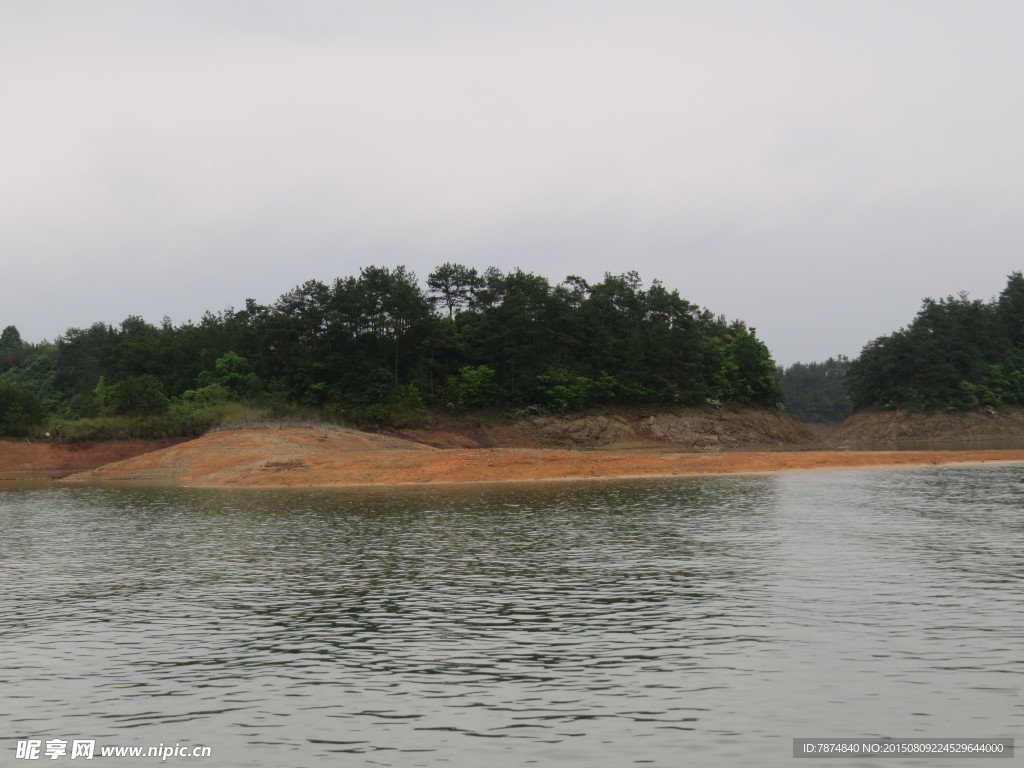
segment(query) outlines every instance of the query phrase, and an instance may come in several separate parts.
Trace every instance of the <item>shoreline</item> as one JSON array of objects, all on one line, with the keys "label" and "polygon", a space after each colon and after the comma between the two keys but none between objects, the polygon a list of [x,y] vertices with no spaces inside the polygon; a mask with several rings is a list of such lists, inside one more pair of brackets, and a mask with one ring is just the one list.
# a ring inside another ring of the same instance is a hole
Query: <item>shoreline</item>
[{"label": "shoreline", "polygon": [[161,450],[180,441],[168,440],[134,440],[73,443],[0,440],[0,482],[44,484],[49,481],[53,482],[76,472],[87,471],[114,462]]},{"label": "shoreline", "polygon": [[893,450],[767,449],[758,447],[703,452],[669,443],[578,448],[504,447],[487,448],[433,447],[407,439],[345,429],[330,430],[295,427],[276,429],[241,429],[210,433],[191,441],[169,444],[140,443],[79,445],[0,443],[0,482],[10,484],[62,485],[124,483],[219,488],[242,487],[266,488],[381,487],[657,478],[735,474],[762,474],[795,471],[971,465],[993,463],[1024,463],[1024,449]]},{"label": "shoreline", "polygon": [[820,469],[844,469],[1024,462],[1024,450],[902,450],[898,451],[768,450],[685,452],[673,447],[587,450],[539,448],[433,448],[405,440],[347,430],[326,434],[300,428],[279,430],[241,430],[216,433],[191,441],[69,476],[61,483],[152,482],[190,487],[316,488],[561,481],[766,473]]},{"label": "shoreline", "polygon": [[[971,467],[987,465],[1024,465],[1024,457],[1010,459],[994,458],[940,461],[846,465],[830,465],[768,469],[749,469],[608,475],[590,475],[547,477],[520,477],[500,479],[481,479],[373,482],[334,482],[314,485],[228,482],[221,484],[191,484],[172,481],[133,479],[93,481],[96,485],[157,486],[188,488],[255,490],[378,490],[385,493],[388,489],[437,488],[456,488],[481,486],[536,485],[553,485],[561,483],[598,483],[605,482],[739,476],[766,476],[787,473],[870,470],[882,471],[931,467],[939,469],[954,467]],[[90,485],[89,480],[73,480],[67,483],[56,481],[53,485],[67,487],[73,484]]]},{"label": "shoreline", "polygon": [[[891,452],[816,451],[812,453],[845,455],[854,454],[870,459],[864,462],[820,461],[805,464],[801,462],[784,462],[781,466],[762,467],[757,455],[742,451],[718,455],[736,460],[727,467],[709,466],[698,468],[680,468],[670,471],[591,472],[503,476],[407,479],[363,477],[358,480],[329,479],[310,483],[298,478],[261,479],[257,476],[227,479],[222,482],[169,482],[176,487],[223,489],[229,488],[272,489],[372,489],[442,487],[600,482],[631,480],[763,475],[805,472],[857,470],[892,470],[929,467],[939,468],[976,466],[998,464],[1024,464],[1024,451],[1012,451],[1016,456],[928,456],[906,460],[870,460],[877,454],[887,454]],[[146,484],[154,482],[144,479],[102,480],[106,483]],[[804,452],[772,452],[786,455]]]}]

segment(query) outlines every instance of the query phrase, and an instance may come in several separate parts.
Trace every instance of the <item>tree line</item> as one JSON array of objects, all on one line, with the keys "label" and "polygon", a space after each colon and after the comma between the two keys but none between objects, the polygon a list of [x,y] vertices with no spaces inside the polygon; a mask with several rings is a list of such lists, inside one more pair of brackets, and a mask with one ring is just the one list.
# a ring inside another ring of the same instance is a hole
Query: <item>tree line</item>
[{"label": "tree line", "polygon": [[326,418],[361,423],[398,423],[420,419],[428,407],[456,411],[486,407],[557,413],[599,404],[695,405],[737,403],[779,408],[781,398],[773,360],[753,329],[692,304],[656,280],[646,286],[636,272],[609,274],[594,284],[572,275],[557,284],[519,269],[506,273],[447,263],[431,272],[423,286],[407,268],[367,267],[329,283],[311,279],[266,306],[249,299],[243,308],[206,313],[198,322],[152,324],[134,315],[115,325],[97,322],[85,328],[70,328],[53,342],[26,344],[12,324],[0,334],[0,431],[22,435],[46,422],[129,416],[168,425],[167,414],[178,416],[178,431],[202,430],[203,422],[190,417],[238,401],[317,410]]},{"label": "tree line", "polygon": [[852,410],[847,381],[851,361],[842,354],[822,362],[803,363],[799,362],[787,367],[780,366],[777,370],[777,376],[787,411],[802,421],[812,423],[840,423],[848,417]]},{"label": "tree line", "polygon": [[993,408],[1005,404],[1024,405],[1024,275],[1014,271],[999,296],[987,302],[969,298],[966,293],[935,300],[928,297],[909,326],[870,342],[850,365],[849,387],[853,408],[907,408],[919,410],[962,410],[979,407]]}]

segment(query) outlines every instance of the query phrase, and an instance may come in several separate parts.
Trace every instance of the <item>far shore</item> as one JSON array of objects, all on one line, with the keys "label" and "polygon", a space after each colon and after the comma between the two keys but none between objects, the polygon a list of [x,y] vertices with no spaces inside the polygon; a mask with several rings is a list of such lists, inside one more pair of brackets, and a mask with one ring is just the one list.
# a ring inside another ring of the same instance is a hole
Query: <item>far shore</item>
[{"label": "far shore", "polygon": [[341,487],[554,481],[847,469],[1024,462],[1024,450],[968,450],[834,451],[830,450],[686,452],[668,446],[625,449],[479,448],[434,448],[402,439],[343,429],[331,431],[299,428],[232,430],[208,434],[203,437],[68,475],[62,483],[147,482],[195,487]]},{"label": "far shore", "polygon": [[[165,485],[201,488],[373,488],[586,482],[719,476],[854,470],[897,470],[901,468],[969,466],[1000,464],[1024,464],[1024,452],[1014,451],[958,452],[944,451],[918,456],[905,452],[867,452],[759,453],[737,452],[717,455],[721,460],[689,462],[662,456],[658,467],[631,456],[613,456],[595,466],[584,458],[586,451],[566,451],[575,455],[568,457],[552,456],[549,452],[512,451],[524,455],[492,457],[485,468],[471,458],[451,455],[438,462],[407,462],[399,469],[386,462],[380,469],[296,466],[291,474],[257,472],[214,479],[196,478],[150,478],[145,475],[103,476],[81,473],[57,482],[69,484]],[[530,468],[525,471],[523,465],[552,461],[554,465],[542,469]],[[509,449],[482,449],[474,453],[508,454]],[[453,464],[464,465],[453,472]],[[461,451],[445,451],[455,455]]]}]

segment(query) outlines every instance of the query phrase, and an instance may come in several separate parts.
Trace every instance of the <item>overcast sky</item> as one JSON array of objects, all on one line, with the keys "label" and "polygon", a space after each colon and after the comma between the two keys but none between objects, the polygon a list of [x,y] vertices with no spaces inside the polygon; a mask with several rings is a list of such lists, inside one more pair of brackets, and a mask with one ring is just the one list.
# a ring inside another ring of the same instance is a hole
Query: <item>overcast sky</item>
[{"label": "overcast sky", "polygon": [[0,327],[14,323],[27,341],[51,340],[67,329],[136,316],[179,323],[253,299],[266,304],[304,281],[356,274],[362,265],[408,266],[422,278],[444,261],[536,272],[556,283],[572,273],[593,281],[632,269],[661,281],[695,303],[753,326],[781,364],[858,354],[864,343],[910,322],[923,299],[965,291],[986,301],[1001,290],[1009,272],[1024,268],[1024,4],[1016,0],[756,0],[536,0],[200,0],[153,3],[0,0]]}]

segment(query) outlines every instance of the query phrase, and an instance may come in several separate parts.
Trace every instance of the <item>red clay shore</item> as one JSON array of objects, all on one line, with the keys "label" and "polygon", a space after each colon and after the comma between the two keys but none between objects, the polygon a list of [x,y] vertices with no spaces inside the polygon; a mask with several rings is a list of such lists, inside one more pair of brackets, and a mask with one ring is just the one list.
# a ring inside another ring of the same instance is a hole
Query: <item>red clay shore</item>
[{"label": "red clay shore", "polygon": [[919,451],[753,451],[706,453],[686,453],[671,450],[671,446],[626,450],[570,450],[539,448],[436,449],[406,440],[341,429],[289,428],[223,431],[71,475],[64,482],[154,482],[197,487],[323,487],[447,483],[532,481],[770,472],[797,470],[940,465],[998,462],[1024,462],[1024,450]]},{"label": "red clay shore", "polygon": [[47,480],[62,478],[71,474],[159,450],[173,444],[173,441],[117,441],[86,443],[61,443],[2,440],[0,444],[0,481]]}]

